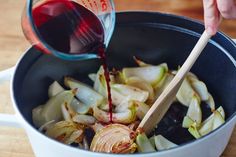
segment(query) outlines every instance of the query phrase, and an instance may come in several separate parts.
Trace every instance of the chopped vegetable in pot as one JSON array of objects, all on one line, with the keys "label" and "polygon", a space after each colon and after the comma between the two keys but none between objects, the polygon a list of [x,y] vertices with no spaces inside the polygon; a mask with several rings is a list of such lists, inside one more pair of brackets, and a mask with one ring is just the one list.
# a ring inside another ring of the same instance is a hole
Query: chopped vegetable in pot
[{"label": "chopped vegetable in pot", "polygon": [[[114,70],[110,72],[110,79],[111,93],[113,105],[112,114],[112,124],[110,121],[106,87],[104,71],[101,66],[96,73],[92,73],[87,76],[94,82],[93,87],[69,77],[64,77],[64,86],[55,81],[48,87],[48,101],[38,106],[32,110],[32,117],[34,125],[44,134],[60,142],[87,150],[98,152],[122,154],[139,152],[139,153],[159,151],[177,147],[179,143],[165,133],[172,129],[178,122],[182,130],[189,135],[197,139],[208,134],[222,125],[225,121],[225,113],[222,106],[218,107],[217,109],[213,98],[204,82],[200,80],[196,75],[190,72],[183,82],[176,96],[176,102],[182,104],[183,111],[177,110],[162,121],[165,123],[171,119],[173,121],[163,132],[150,135],[146,135],[141,128],[137,128],[139,124],[154,102],[171,81],[178,71],[169,70],[166,63],[155,65],[148,64],[134,57],[135,61],[139,67],[126,67],[120,70]],[[207,107],[209,111],[208,118],[204,119],[206,114],[202,107]],[[163,123],[160,123],[156,129],[161,128]],[[176,120],[171,117],[178,117]],[[63,86],[68,88],[64,90]],[[182,111],[182,117],[180,116]]]}]

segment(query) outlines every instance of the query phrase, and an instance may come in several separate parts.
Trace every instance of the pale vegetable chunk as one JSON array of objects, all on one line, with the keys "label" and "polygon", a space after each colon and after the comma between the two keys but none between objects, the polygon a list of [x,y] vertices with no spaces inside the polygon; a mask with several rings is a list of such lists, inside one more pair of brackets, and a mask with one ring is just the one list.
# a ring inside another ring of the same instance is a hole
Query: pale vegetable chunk
[{"label": "pale vegetable chunk", "polygon": [[124,68],[122,71],[125,80],[126,80],[130,77],[138,77],[144,80],[149,83],[154,87],[158,84],[165,75],[165,74],[167,71],[166,67],[164,66],[147,66],[145,67],[140,67]]},{"label": "pale vegetable chunk", "polygon": [[[120,104],[115,107],[115,113],[118,113],[126,111],[131,107],[133,107],[137,108],[137,105],[134,103],[136,102],[128,99],[124,99]],[[108,106],[107,104],[106,106]]]},{"label": "pale vegetable chunk", "polygon": [[96,77],[93,87],[97,92],[105,97],[107,97],[106,81],[104,74],[104,70],[102,66],[101,65],[96,75]]},{"label": "pale vegetable chunk", "polygon": [[201,136],[197,128],[197,124],[195,123],[193,123],[189,128],[188,130],[192,136],[193,136],[197,139],[201,137]]},{"label": "pale vegetable chunk", "polygon": [[121,84],[115,84],[111,86],[112,90],[116,90],[118,92],[122,95],[126,97],[130,97],[131,100],[137,100],[135,101],[145,102],[148,98],[149,94],[148,92],[135,87],[130,86]]},{"label": "pale vegetable chunk", "polygon": [[214,116],[213,129],[214,130],[221,126],[223,124],[224,124],[225,121],[219,112],[217,111],[218,110],[214,111]]},{"label": "pale vegetable chunk", "polygon": [[[71,103],[70,105],[74,111],[80,114],[85,114],[89,112],[91,108],[91,106],[83,104],[83,103],[79,101],[75,98],[74,98]],[[48,90],[49,97],[50,97],[54,96],[63,91],[64,91],[64,88],[56,81],[54,81],[54,83],[50,85],[49,89]]]},{"label": "pale vegetable chunk", "polygon": [[[133,105],[129,107],[126,111],[115,113],[112,114],[112,120],[114,123],[118,123],[127,124],[134,122],[136,118],[136,110],[135,105],[134,107]],[[93,115],[98,121],[105,123],[109,123],[110,121],[110,113],[102,110],[100,109],[98,108],[100,107],[95,106],[93,109],[94,112]]]},{"label": "pale vegetable chunk", "polygon": [[48,101],[43,108],[42,112],[42,116],[45,118],[46,122],[53,120],[57,121],[60,120],[61,120],[62,116],[61,105],[64,103],[70,104],[74,97],[74,95],[76,91],[76,89],[74,90],[66,91],[62,92],[51,98]]},{"label": "pale vegetable chunk", "polygon": [[162,82],[161,86],[155,88],[155,98],[157,99],[159,97],[166,87],[167,87],[174,77],[174,75],[172,74],[166,73],[165,79],[163,83]]},{"label": "pale vegetable chunk", "polygon": [[68,77],[65,77],[65,85],[72,89],[78,88],[77,89],[79,90],[76,93],[76,97],[82,102],[87,105],[91,106],[98,105],[102,104],[104,101],[104,97],[98,93],[90,87],[87,85],[83,83]]},{"label": "pale vegetable chunk", "polygon": [[71,103],[70,105],[71,107],[76,113],[81,114],[86,114],[90,112],[91,109],[92,111],[92,105],[87,105],[74,98]]},{"label": "pale vegetable chunk", "polygon": [[51,97],[52,97],[65,90],[64,89],[57,81],[54,81],[49,87],[48,92],[48,96]]},{"label": "pale vegetable chunk", "polygon": [[184,105],[188,107],[190,104],[193,96],[196,95],[197,95],[195,91],[193,89],[191,85],[187,79],[184,79],[184,80],[176,96],[178,101]]},{"label": "pale vegetable chunk", "polygon": [[218,112],[218,110],[214,111],[212,115],[207,119],[203,122],[201,128],[199,129],[199,133],[203,136],[209,133],[217,128],[222,125],[225,121],[220,112],[219,111],[222,111],[222,107],[218,108],[219,110]]},{"label": "pale vegetable chunk", "polygon": [[53,121],[50,121],[46,123],[39,127],[41,128],[37,129],[41,132],[42,132],[49,129],[51,127],[56,123],[55,120],[51,120]]},{"label": "pale vegetable chunk", "polygon": [[130,153],[134,153],[137,147],[135,143],[134,144],[135,133],[131,129],[126,126],[118,124],[111,124],[113,125],[109,125],[103,128],[97,133],[96,134],[93,139],[90,148],[90,150],[95,152],[114,153],[119,154]]},{"label": "pale vegetable chunk", "polygon": [[75,111],[71,108],[70,104],[69,104],[65,102],[64,102],[61,107],[62,113],[64,120],[68,121],[72,121],[72,117],[76,115]]},{"label": "pale vegetable chunk", "polygon": [[185,116],[183,121],[182,126],[184,128],[189,128],[194,122],[189,116]]},{"label": "pale vegetable chunk", "polygon": [[211,132],[213,129],[214,115],[213,117],[209,119],[209,120],[202,124],[201,128],[199,130],[200,135],[203,136]]},{"label": "pale vegetable chunk", "polygon": [[150,136],[149,140],[151,144],[153,147],[153,148],[157,147],[155,145],[155,135],[151,137]]},{"label": "pale vegetable chunk", "polygon": [[209,96],[207,88],[205,84],[201,81],[195,81],[191,83],[191,84],[193,88],[197,93],[202,101],[205,101],[209,99]]},{"label": "pale vegetable chunk", "polygon": [[61,106],[63,103],[67,103],[69,104],[73,100],[76,90],[72,90],[68,91],[64,91],[54,96],[47,101],[45,105],[41,105],[41,106],[34,109],[33,109],[32,113],[33,121],[36,127],[39,127],[48,122],[54,120],[57,122],[57,121],[62,120],[63,117],[62,116]]},{"label": "pale vegetable chunk", "polygon": [[217,108],[217,110],[221,115],[224,120],[225,118],[225,114],[224,110],[222,106],[221,106]]},{"label": "pale vegetable chunk", "polygon": [[33,122],[36,127],[40,127],[46,123],[47,123],[43,117],[42,116],[42,110],[44,106],[43,105],[39,105],[41,106],[38,106],[32,110],[32,118]]},{"label": "pale vegetable chunk", "polygon": [[209,106],[213,112],[215,109],[215,103],[213,98],[211,94],[209,92],[208,95],[209,93],[208,100],[205,101]]},{"label": "pale vegetable chunk", "polygon": [[164,150],[172,148],[177,146],[179,146],[175,144],[167,139],[161,135],[158,135],[154,137],[156,149],[160,151],[160,150]]},{"label": "pale vegetable chunk", "polygon": [[81,124],[90,125],[95,124],[96,120],[93,116],[85,115],[75,115],[72,119],[73,121]]},{"label": "pale vegetable chunk", "polygon": [[136,143],[138,148],[138,152],[143,152],[141,153],[150,152],[154,152],[155,150],[151,143],[147,137],[145,133],[141,133],[143,134],[139,134],[136,138]]},{"label": "pale vegetable chunk", "polygon": [[[225,114],[224,110],[222,106],[218,107],[216,111],[217,111],[221,114],[222,118],[225,119]],[[214,118],[214,113],[215,111],[213,111],[213,112],[207,119],[203,121],[202,125],[203,125],[209,121],[210,120]]]},{"label": "pale vegetable chunk", "polygon": [[193,121],[197,123],[197,127],[198,126],[201,124],[202,118],[202,113],[199,100],[198,99],[196,96],[193,96],[193,97],[190,104],[187,112],[187,116],[193,120]]},{"label": "pale vegetable chunk", "polygon": [[142,102],[130,100],[124,100],[123,102],[116,106],[115,111],[117,113],[125,112],[126,111],[130,109],[128,108],[135,108],[136,112],[136,115],[141,121],[143,118],[150,108],[151,107],[146,104]]},{"label": "pale vegetable chunk", "polygon": [[123,102],[125,101],[129,101],[130,100],[130,96],[126,96],[121,94],[118,90],[116,90],[111,87],[111,91],[112,103],[114,106],[118,106],[119,105]]},{"label": "pale vegetable chunk", "polygon": [[121,84],[113,84],[111,87],[111,94],[113,102],[113,103],[115,106],[118,105],[125,100],[134,100],[142,102],[145,102],[148,98],[149,94],[148,92],[135,87],[130,86]]},{"label": "pale vegetable chunk", "polygon": [[74,142],[78,143],[82,141],[83,137],[83,127],[82,127],[79,125],[72,122],[66,121],[60,121],[48,129],[45,134],[50,137],[59,141],[66,144],[70,144]]},{"label": "pale vegetable chunk", "polygon": [[153,66],[150,64],[148,64],[134,56],[133,57],[133,58],[137,65],[141,67],[149,66]]},{"label": "pale vegetable chunk", "polygon": [[146,104],[141,102],[135,101],[134,103],[136,104],[137,108],[137,113],[136,113],[138,118],[139,118],[141,121],[149,110],[150,108],[151,107]]},{"label": "pale vegetable chunk", "polygon": [[134,107],[136,110],[136,116],[137,114],[138,119],[142,120],[143,118],[146,114],[150,108],[151,107],[146,104],[142,102],[130,100],[124,100],[124,101],[117,106],[116,105],[115,112],[117,113],[124,112],[128,110],[130,108]]},{"label": "pale vegetable chunk", "polygon": [[[135,100],[142,101],[142,102],[146,101],[149,95],[149,93],[148,92],[137,88],[132,86],[130,86],[123,84],[111,84],[111,93],[113,104],[114,106],[119,105],[122,101],[128,97],[131,98],[128,100]],[[106,84],[105,80],[104,71],[102,67],[100,67],[99,72],[98,70],[96,80],[94,84],[94,89],[105,97],[107,97]]]},{"label": "pale vegetable chunk", "polygon": [[94,123],[96,124],[91,125],[91,128],[95,131],[93,132],[98,132],[99,131],[106,126],[98,122]]},{"label": "pale vegetable chunk", "polygon": [[193,73],[192,72],[188,72],[187,77],[191,83],[192,82],[199,80],[197,76]]},{"label": "pale vegetable chunk", "polygon": [[149,94],[148,100],[149,99],[151,101],[153,101],[154,97],[154,91],[152,86],[144,80],[141,79],[137,77],[130,77],[129,79],[128,77],[126,84],[130,86],[136,87],[140,89],[148,92]]},{"label": "pale vegetable chunk", "polygon": [[75,131],[66,139],[65,139],[64,143],[69,145],[70,144],[74,143],[76,141],[77,144],[78,142],[78,141],[82,142],[79,140],[77,140],[83,138],[83,130],[77,130]]},{"label": "pale vegetable chunk", "polygon": [[91,80],[94,82],[96,81],[96,74],[94,73],[89,74],[88,76],[90,79]]}]

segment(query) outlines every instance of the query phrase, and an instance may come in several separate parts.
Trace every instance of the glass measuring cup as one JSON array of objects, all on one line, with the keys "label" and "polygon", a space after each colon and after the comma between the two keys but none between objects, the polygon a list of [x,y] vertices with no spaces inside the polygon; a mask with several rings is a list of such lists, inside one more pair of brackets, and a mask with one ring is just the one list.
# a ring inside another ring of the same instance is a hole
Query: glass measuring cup
[{"label": "glass measuring cup", "polygon": [[[29,40],[31,44],[45,53],[52,54],[60,58],[70,60],[80,60],[94,58],[98,57],[96,50],[102,44],[107,47],[113,32],[115,23],[115,16],[114,5],[112,0],[27,0],[27,1],[22,17],[22,27],[25,37]],[[46,26],[50,23],[49,27]],[[42,31],[43,26],[45,29]],[[53,23],[50,21],[54,21]]]}]

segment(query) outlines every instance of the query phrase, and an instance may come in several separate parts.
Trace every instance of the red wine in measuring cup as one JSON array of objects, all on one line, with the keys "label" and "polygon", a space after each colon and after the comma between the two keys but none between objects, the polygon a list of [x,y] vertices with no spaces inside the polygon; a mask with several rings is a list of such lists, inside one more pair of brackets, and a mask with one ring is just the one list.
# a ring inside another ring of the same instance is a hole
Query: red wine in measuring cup
[{"label": "red wine in measuring cup", "polygon": [[74,55],[73,54],[92,52],[98,51],[102,61],[104,69],[104,73],[106,80],[107,85],[108,97],[110,116],[110,120],[112,123],[112,102],[109,81],[109,73],[106,62],[105,50],[104,41],[104,30],[102,25],[100,21],[97,16],[87,9],[81,5],[73,1],[67,0],[55,0],[51,1],[47,1],[33,8],[33,17],[36,28],[44,42],[51,46],[54,49],[63,53]]},{"label": "red wine in measuring cup", "polygon": [[33,9],[33,17],[35,25],[43,40],[54,49],[64,53],[74,54],[91,52],[96,50],[100,46],[104,43],[104,32],[103,27],[100,21],[97,16],[87,9],[81,5],[73,1],[67,0],[54,0],[52,1],[46,1]]}]

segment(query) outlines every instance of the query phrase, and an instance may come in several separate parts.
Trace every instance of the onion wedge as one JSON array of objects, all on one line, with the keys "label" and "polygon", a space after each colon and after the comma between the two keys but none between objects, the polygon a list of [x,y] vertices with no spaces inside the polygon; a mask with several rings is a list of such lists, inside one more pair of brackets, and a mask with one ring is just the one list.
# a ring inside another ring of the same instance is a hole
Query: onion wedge
[{"label": "onion wedge", "polygon": [[139,134],[136,138],[136,141],[138,149],[138,152],[144,152],[142,153],[147,152],[154,152],[155,150],[151,143],[147,137],[145,133],[143,133]]},{"label": "onion wedge", "polygon": [[[75,98],[74,98],[71,103],[70,105],[74,111],[80,114],[84,114],[88,113],[91,109],[91,106],[87,105],[84,104]],[[51,97],[56,95],[63,91],[65,91],[63,87],[56,81],[54,81],[50,86],[48,90],[48,94],[50,98]]]},{"label": "onion wedge", "polygon": [[164,90],[169,84],[174,77],[174,75],[172,74],[166,73],[165,79],[163,83],[162,82],[161,86],[155,88],[155,98],[157,99],[161,94]]},{"label": "onion wedge", "polygon": [[178,146],[161,135],[158,135],[154,137],[156,149],[159,150],[157,151],[169,149]]},{"label": "onion wedge", "polygon": [[76,90],[76,89],[74,90],[64,91],[50,98],[46,103],[46,104],[41,106],[34,109],[33,109],[32,113],[33,121],[36,127],[39,127],[46,123],[50,121],[55,120],[56,122],[62,120],[63,116],[62,117],[61,105],[64,103],[70,104],[74,97]]},{"label": "onion wedge", "polygon": [[188,107],[190,104],[194,95],[197,96],[198,96],[196,92],[193,89],[190,83],[187,79],[184,79],[184,80],[181,86],[180,87],[179,91],[178,91],[176,96],[178,101],[182,104]]},{"label": "onion wedge", "polygon": [[55,81],[49,86],[48,93],[49,98],[54,96],[58,94],[59,93],[64,91],[64,88],[56,81]]},{"label": "onion wedge", "polygon": [[78,89],[76,93],[76,97],[82,102],[87,105],[92,106],[99,105],[103,103],[104,101],[104,97],[98,93],[90,87],[87,85],[74,79],[66,76],[64,81],[66,86],[70,88],[70,89],[74,89],[76,88]]},{"label": "onion wedge", "polygon": [[[42,117],[42,110],[44,106],[45,105],[40,105],[38,106],[32,110],[32,118],[34,125],[38,128],[47,123],[51,121],[45,122],[47,121],[43,118],[45,117]],[[55,121],[54,119],[53,121]]]},{"label": "onion wedge", "polygon": [[218,113],[217,109],[215,112],[214,110],[214,116],[213,129],[214,130],[221,126],[225,121],[220,113],[219,111]]},{"label": "onion wedge", "polygon": [[59,141],[66,144],[70,144],[74,142],[78,143],[82,142],[83,138],[83,126],[81,126],[72,122],[68,121],[60,121],[48,129],[45,134],[50,137]]},{"label": "onion wedge", "polygon": [[96,77],[93,87],[97,92],[105,97],[107,96],[106,82],[104,74],[104,70],[102,66],[101,65],[96,75]]},{"label": "onion wedge", "polygon": [[149,66],[153,66],[150,64],[148,64],[134,56],[133,57],[133,58],[137,65],[141,67]]},{"label": "onion wedge", "polygon": [[208,95],[208,100],[204,101],[207,103],[205,104],[208,104],[212,111],[212,113],[215,109],[215,103],[213,98],[211,94],[209,92]]},{"label": "onion wedge", "polygon": [[201,136],[197,128],[197,124],[195,123],[193,123],[189,128],[188,130],[192,136],[193,136],[197,139],[201,137]]},{"label": "onion wedge", "polygon": [[160,65],[158,66],[151,66],[139,67],[123,68],[122,72],[125,80],[126,80],[131,77],[139,77],[139,78],[144,80],[149,83],[154,87],[160,82],[165,75],[168,70],[165,65]]},{"label": "onion wedge", "polygon": [[185,128],[189,128],[194,122],[189,116],[185,116],[183,122],[182,123],[182,127]]},{"label": "onion wedge", "polygon": [[81,124],[87,125],[91,125],[95,123],[96,121],[96,120],[93,116],[85,115],[75,115],[72,119],[73,121]]},{"label": "onion wedge", "polygon": [[213,117],[209,119],[209,120],[202,124],[201,128],[199,130],[200,135],[203,136],[211,132],[213,129],[214,115]]},{"label": "onion wedge", "polygon": [[121,94],[122,95],[126,97],[130,97],[131,100],[137,100],[135,101],[145,102],[147,99],[149,95],[147,91],[141,90],[141,89],[126,85],[120,84],[115,84],[110,87],[114,90],[115,90]]},{"label": "onion wedge", "polygon": [[141,120],[142,120],[150,108],[151,107],[146,104],[142,102],[134,101],[136,107],[137,113],[136,113],[138,118]]},{"label": "onion wedge", "polygon": [[96,74],[94,73],[90,73],[92,74],[88,74],[89,79],[93,81],[94,83],[96,80]]},{"label": "onion wedge", "polygon": [[[114,123],[118,123],[127,124],[134,122],[136,118],[136,107],[134,105],[130,105],[128,109],[122,112],[114,113],[112,115],[112,119]],[[93,115],[98,121],[105,123],[109,123],[110,121],[110,116],[109,112],[104,111],[99,108],[100,107],[95,106],[93,109],[94,112]]]},{"label": "onion wedge", "polygon": [[209,98],[209,96],[207,88],[205,84],[206,83],[202,83],[204,82],[198,80],[198,81],[191,82],[191,84],[193,88],[197,93],[202,101],[207,101]]},{"label": "onion wedge", "polygon": [[131,129],[126,126],[118,124],[112,124],[110,125],[109,125],[100,130],[94,137],[91,144],[90,149],[91,151],[98,152],[110,153],[121,154],[134,153],[136,149],[137,146],[136,145],[134,142],[135,134]]},{"label": "onion wedge", "polygon": [[222,125],[225,121],[222,115],[223,114],[225,114],[223,113],[225,112],[221,113],[223,108],[221,107],[220,107],[215,111],[214,111],[212,115],[203,122],[201,128],[199,129],[199,133],[203,136],[209,133],[217,128]]},{"label": "onion wedge", "polygon": [[128,78],[126,83],[127,85],[135,87],[148,92],[149,94],[148,100],[149,99],[151,101],[153,101],[154,97],[154,91],[152,86],[144,80],[141,79],[137,77],[131,77],[129,78]]},{"label": "onion wedge", "polygon": [[92,109],[92,106],[88,105],[85,104],[75,98],[74,98],[71,103],[70,105],[71,107],[76,113],[81,114],[85,114],[89,113]]},{"label": "onion wedge", "polygon": [[193,97],[190,104],[187,112],[187,116],[195,122],[196,122],[196,123],[198,127],[201,123],[202,119],[202,113],[200,105],[200,101],[199,101],[198,97],[194,96]]}]

